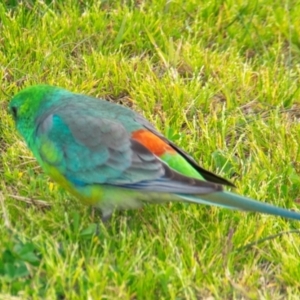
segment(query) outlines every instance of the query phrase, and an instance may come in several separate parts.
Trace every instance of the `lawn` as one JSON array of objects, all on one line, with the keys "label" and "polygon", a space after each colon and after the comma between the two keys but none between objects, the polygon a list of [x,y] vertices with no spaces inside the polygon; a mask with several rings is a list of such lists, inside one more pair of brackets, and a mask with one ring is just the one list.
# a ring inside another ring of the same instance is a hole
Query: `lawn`
[{"label": "lawn", "polygon": [[25,1],[5,1],[0,3],[0,213],[0,299],[249,299],[300,299],[300,237],[297,231],[300,223],[278,217],[191,204],[173,203],[162,205],[148,205],[140,210],[115,213],[110,223],[103,226],[98,213],[83,205],[50,180],[42,171],[16,131],[12,119],[7,112],[7,105],[11,97],[21,89],[32,84],[47,83],[126,105],[143,114],[167,137],[191,154],[200,165],[234,182],[236,186],[235,192],[256,199],[293,210],[300,210],[300,150],[299,145],[300,119],[300,1],[233,1],[176,0],[132,1]]}]

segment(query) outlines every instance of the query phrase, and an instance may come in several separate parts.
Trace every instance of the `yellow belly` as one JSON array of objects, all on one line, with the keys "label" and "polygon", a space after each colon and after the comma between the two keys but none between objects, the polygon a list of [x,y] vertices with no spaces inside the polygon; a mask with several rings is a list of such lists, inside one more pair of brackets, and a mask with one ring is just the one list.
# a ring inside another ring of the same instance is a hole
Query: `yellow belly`
[{"label": "yellow belly", "polygon": [[103,198],[103,190],[100,185],[93,185],[80,188],[75,187],[71,182],[66,179],[66,177],[61,174],[55,167],[47,165],[45,168],[46,171],[51,177],[54,180],[61,186],[69,192],[75,196],[82,202],[87,205],[94,205],[100,202]]}]

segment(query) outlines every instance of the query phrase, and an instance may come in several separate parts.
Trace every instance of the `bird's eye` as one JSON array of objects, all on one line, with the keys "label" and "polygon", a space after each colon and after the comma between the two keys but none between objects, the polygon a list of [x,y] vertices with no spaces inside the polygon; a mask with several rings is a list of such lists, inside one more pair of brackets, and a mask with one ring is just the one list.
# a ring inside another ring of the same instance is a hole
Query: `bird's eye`
[{"label": "bird's eye", "polygon": [[14,119],[17,119],[17,107],[13,106],[12,108],[11,106],[11,111]]}]

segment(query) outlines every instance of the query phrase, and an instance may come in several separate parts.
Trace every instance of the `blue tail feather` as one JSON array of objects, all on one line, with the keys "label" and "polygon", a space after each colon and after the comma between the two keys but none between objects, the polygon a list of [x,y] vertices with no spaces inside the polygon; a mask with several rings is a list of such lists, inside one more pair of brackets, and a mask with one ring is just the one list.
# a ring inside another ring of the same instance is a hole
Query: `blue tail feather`
[{"label": "blue tail feather", "polygon": [[201,204],[205,204],[223,207],[227,208],[248,211],[259,212],[267,214],[279,216],[291,219],[300,220],[300,213],[299,213],[265,203],[261,202],[242,196],[229,192],[224,191],[220,192],[198,195],[177,194],[178,196],[186,201]]}]

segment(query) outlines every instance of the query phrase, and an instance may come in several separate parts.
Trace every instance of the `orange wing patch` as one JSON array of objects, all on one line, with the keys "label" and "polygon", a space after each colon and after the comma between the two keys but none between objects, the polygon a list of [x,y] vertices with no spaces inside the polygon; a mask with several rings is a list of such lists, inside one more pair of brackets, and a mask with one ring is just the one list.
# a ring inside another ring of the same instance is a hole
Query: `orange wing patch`
[{"label": "orange wing patch", "polygon": [[157,136],[149,131],[142,129],[134,132],[133,132],[131,137],[139,142],[143,145],[149,150],[157,156],[160,156],[166,153],[176,153],[176,152],[172,147],[162,140]]}]

